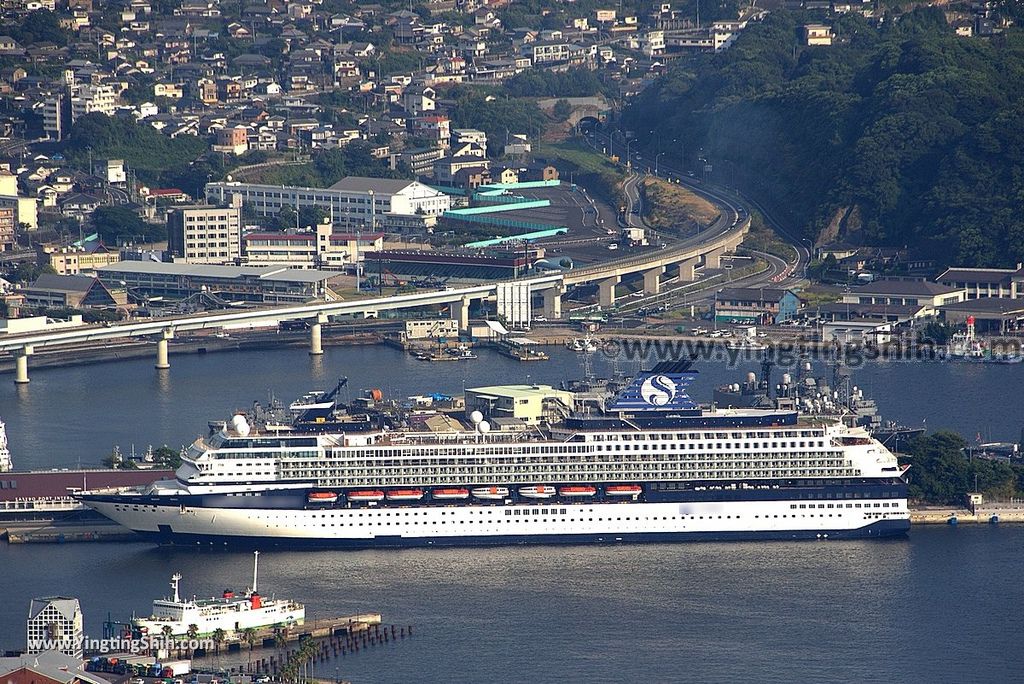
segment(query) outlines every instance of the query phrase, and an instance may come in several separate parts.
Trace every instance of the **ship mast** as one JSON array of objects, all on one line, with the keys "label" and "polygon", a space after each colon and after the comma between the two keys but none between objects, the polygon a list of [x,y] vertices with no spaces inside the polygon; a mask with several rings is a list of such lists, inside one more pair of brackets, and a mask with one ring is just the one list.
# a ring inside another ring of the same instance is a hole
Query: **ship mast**
[{"label": "ship mast", "polygon": [[171,586],[173,590],[173,603],[180,603],[179,590],[179,582],[182,577],[180,573],[175,573],[171,579]]},{"label": "ship mast", "polygon": [[13,467],[11,458],[11,454],[8,448],[8,443],[4,421],[0,420],[0,473],[10,471]]},{"label": "ship mast", "polygon": [[254,561],[253,578],[251,594],[259,593],[257,591],[258,567],[258,561],[259,551],[254,551]]}]

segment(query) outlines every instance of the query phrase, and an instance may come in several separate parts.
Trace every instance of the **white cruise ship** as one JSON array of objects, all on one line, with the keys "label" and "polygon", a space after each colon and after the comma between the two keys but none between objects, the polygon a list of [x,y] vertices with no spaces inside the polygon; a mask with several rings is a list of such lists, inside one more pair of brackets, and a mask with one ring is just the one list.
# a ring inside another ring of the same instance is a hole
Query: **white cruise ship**
[{"label": "white cruise ship", "polygon": [[[264,411],[235,416],[229,423],[211,424],[211,434],[190,445],[175,478],[142,488],[84,492],[84,503],[154,542],[272,546],[396,547],[469,544],[550,543],[609,543],[633,541],[856,538],[902,535],[910,528],[906,488],[896,457],[864,430],[826,421],[805,421],[793,411],[773,409],[701,409],[686,393],[698,374],[684,361],[659,363],[610,396],[524,385],[466,390],[467,406],[438,412],[430,430],[407,411],[379,411],[370,402],[356,409],[335,402],[336,391],[292,406],[292,421],[272,420]],[[516,415],[523,406],[536,409],[525,417]]]},{"label": "white cruise ship", "polygon": [[[236,637],[246,629],[257,629],[303,625],[305,617],[305,609],[303,605],[287,599],[265,598],[257,592],[258,556],[257,551],[254,556],[253,587],[237,597],[232,590],[225,590],[222,596],[205,599],[181,598],[179,590],[180,574],[175,573],[171,579],[172,596],[153,600],[151,617],[133,619],[133,626],[142,634],[159,637],[165,635],[165,628],[169,628],[168,637],[201,637],[211,635],[220,628],[228,638]],[[189,636],[189,630],[194,625],[197,631]]]}]

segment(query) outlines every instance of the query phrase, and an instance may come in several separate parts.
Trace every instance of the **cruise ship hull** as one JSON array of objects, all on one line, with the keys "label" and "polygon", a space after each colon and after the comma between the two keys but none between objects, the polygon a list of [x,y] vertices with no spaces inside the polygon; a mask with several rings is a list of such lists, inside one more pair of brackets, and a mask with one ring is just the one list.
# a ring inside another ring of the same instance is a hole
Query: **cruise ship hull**
[{"label": "cruise ship hull", "polygon": [[529,544],[570,544],[691,541],[833,539],[875,538],[904,535],[910,527],[906,498],[835,502],[799,500],[743,501],[583,503],[551,502],[529,504],[394,506],[301,510],[246,508],[193,508],[186,505],[127,505],[123,499],[104,501],[91,498],[88,505],[153,542],[168,544],[258,547],[387,548]]}]

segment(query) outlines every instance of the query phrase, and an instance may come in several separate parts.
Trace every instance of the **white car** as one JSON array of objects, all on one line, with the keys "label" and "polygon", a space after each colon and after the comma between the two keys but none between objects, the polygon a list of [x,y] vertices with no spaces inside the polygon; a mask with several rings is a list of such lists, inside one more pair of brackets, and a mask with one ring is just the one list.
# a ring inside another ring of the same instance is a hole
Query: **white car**
[{"label": "white car", "polygon": [[612,243],[608,245],[608,250],[617,250],[618,248],[618,244],[614,243]]}]

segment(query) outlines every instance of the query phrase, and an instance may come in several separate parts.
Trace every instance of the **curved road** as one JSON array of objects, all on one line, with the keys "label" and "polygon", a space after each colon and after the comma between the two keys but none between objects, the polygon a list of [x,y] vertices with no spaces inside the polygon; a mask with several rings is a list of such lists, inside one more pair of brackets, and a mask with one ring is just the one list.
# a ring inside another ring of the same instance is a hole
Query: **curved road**
[{"label": "curved road", "polygon": [[[696,244],[711,237],[716,237],[733,224],[729,219],[744,220],[748,215],[747,205],[757,210],[766,222],[794,251],[794,259],[791,263],[772,255],[768,262],[774,265],[760,277],[744,283],[745,287],[791,287],[804,280],[806,267],[810,260],[810,249],[804,241],[797,237],[779,221],[768,213],[761,204],[737,192],[698,181],[672,166],[663,163],[657,165],[657,176],[684,186],[696,194],[714,203],[723,209],[723,217],[696,237],[685,240],[682,244]],[[641,202],[637,185],[640,175],[634,173],[623,183],[627,202]],[[584,135],[583,139],[595,150],[600,149],[593,139],[599,140],[612,149],[612,134],[595,131],[590,135]],[[638,153],[631,152],[629,162],[631,168],[642,166],[644,162]],[[627,222],[633,215],[631,211],[627,215]]]}]

